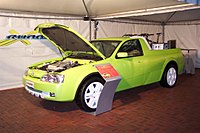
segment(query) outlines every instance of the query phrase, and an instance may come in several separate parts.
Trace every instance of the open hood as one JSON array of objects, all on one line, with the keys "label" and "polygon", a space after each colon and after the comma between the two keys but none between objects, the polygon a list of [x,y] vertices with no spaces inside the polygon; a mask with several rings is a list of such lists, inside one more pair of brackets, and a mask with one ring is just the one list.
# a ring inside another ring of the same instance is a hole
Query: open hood
[{"label": "open hood", "polygon": [[99,51],[89,42],[85,39],[78,33],[72,29],[68,27],[62,25],[51,23],[44,23],[39,25],[34,29],[41,34],[47,39],[49,40],[60,50],[67,55],[69,55],[66,53],[75,52],[96,52],[101,58],[105,59],[105,56]]}]

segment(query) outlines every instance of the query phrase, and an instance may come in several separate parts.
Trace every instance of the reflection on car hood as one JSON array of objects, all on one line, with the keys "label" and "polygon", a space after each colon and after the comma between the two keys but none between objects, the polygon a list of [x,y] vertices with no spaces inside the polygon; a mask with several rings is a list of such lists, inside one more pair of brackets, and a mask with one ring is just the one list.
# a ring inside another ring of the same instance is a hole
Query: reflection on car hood
[{"label": "reflection on car hood", "polygon": [[106,57],[91,44],[79,34],[70,28],[62,25],[50,23],[43,23],[45,24],[41,24],[36,27],[35,30],[42,34],[43,36],[49,40],[57,47],[63,52],[65,53],[67,51],[78,51],[91,52],[95,52],[101,57],[104,59]]}]

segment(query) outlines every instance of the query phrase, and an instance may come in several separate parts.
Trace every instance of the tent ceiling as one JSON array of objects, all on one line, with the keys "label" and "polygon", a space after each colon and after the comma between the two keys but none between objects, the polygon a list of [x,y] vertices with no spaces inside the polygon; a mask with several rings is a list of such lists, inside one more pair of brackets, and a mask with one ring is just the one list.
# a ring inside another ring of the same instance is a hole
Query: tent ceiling
[{"label": "tent ceiling", "polygon": [[190,20],[191,21],[200,20],[200,9],[192,9],[190,10],[180,11],[172,12],[157,14],[148,15],[140,16],[136,16],[124,17],[123,19],[127,20],[131,20],[146,21],[162,23],[177,22],[186,21]]},{"label": "tent ceiling", "polygon": [[[125,19],[134,20],[138,20],[153,21],[160,22],[164,21],[170,16],[171,12],[175,12],[174,11],[170,11],[161,15],[159,12],[160,7],[164,7],[181,5],[185,5],[185,2],[183,2],[176,0],[122,0],[124,1],[117,0],[119,1],[113,0],[47,0],[11,0],[0,0],[0,10],[5,11],[21,13],[26,12],[24,13],[39,14],[37,13],[44,14],[48,14],[48,15],[52,14],[62,16],[76,16],[83,17],[87,15],[87,13],[82,2],[85,1],[90,16],[97,19],[98,18],[103,18],[108,16],[111,18],[121,17]],[[186,19],[180,17],[179,14],[181,15],[185,14],[187,15],[187,19],[200,19],[199,15],[197,15],[198,9],[190,11],[183,11],[183,13],[179,12],[175,13],[175,14],[170,21],[180,21]],[[148,13],[150,9],[156,9],[154,8],[158,8],[156,12],[149,15],[139,15],[135,16],[134,13],[143,10]],[[193,17],[189,16],[190,13],[190,16],[192,12],[196,15]]]}]

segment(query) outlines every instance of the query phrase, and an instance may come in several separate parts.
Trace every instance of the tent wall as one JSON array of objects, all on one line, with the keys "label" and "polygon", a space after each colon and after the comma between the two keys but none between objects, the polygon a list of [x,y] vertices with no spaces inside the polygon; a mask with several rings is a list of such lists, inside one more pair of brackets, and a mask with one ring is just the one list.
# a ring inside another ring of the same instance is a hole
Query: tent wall
[{"label": "tent wall", "polygon": [[[100,21],[99,24],[98,29],[97,38],[108,37],[119,37],[124,35],[125,34],[136,34],[147,33],[151,33],[156,34],[154,33],[162,32],[162,26],[153,24],[148,24],[130,23],[112,22],[104,21]],[[157,38],[157,36],[152,36],[151,38],[152,40],[156,40]],[[160,38],[162,38],[161,36]]]},{"label": "tent wall", "polygon": [[[27,66],[36,62],[55,57],[60,56],[59,52],[51,43],[46,40],[28,40],[31,44],[27,46],[22,43],[23,42],[18,41],[11,45],[5,46],[0,46],[0,71],[1,75],[0,82],[0,90],[20,86],[22,85],[22,76]],[[78,20],[50,19],[23,18],[11,17],[0,17],[0,40],[4,40],[7,35],[10,35],[9,30],[15,30],[21,34],[31,31],[40,23],[49,22],[57,23],[69,26],[78,32],[84,37],[89,40],[89,23],[82,20]],[[127,34],[153,33],[162,32],[163,28],[161,25],[152,24],[136,23],[127,23],[117,22],[103,21],[99,21],[99,25],[97,27],[97,38],[110,37],[118,37]],[[177,46],[181,48],[192,48],[196,49],[200,51],[199,39],[200,33],[200,25],[194,25],[196,24],[188,25],[181,25],[177,24],[173,25],[165,25],[165,40],[177,39]],[[196,67],[200,67],[200,52],[198,52],[198,57],[196,60]],[[92,23],[92,40],[94,37],[94,23]],[[158,39],[154,36],[149,39],[155,40]]]},{"label": "tent wall", "polygon": [[[60,56],[59,52],[49,41],[45,40],[28,40],[31,44],[27,46],[22,43],[23,42],[18,41],[14,43],[7,46],[0,46],[0,71],[1,75],[0,80],[0,90],[20,86],[22,86],[22,76],[27,66],[36,62],[51,58]],[[0,17],[0,40],[5,40],[6,36],[10,35],[9,31],[14,30],[21,34],[31,31],[35,28],[38,24],[46,22],[51,22],[63,24],[68,26],[72,28],[81,34],[86,38],[88,39],[89,37],[89,26],[88,22],[85,22],[81,20],[67,20],[45,19],[38,19],[26,18],[6,17]]]},{"label": "tent wall", "polygon": [[172,25],[166,25],[165,30],[165,40],[167,40],[176,39],[177,45],[177,47],[184,49],[196,49],[196,51],[192,50],[190,51],[192,55],[195,60],[196,68],[200,68],[200,24],[181,24],[181,25],[177,23],[176,25],[176,23]]},{"label": "tent wall", "polygon": [[[22,76],[27,66],[36,62],[55,57],[60,56],[59,52],[51,43],[46,40],[27,40],[31,42],[31,44],[27,46],[23,44],[23,43],[19,41],[13,44],[6,46],[0,46],[0,71],[1,75],[0,84],[0,90],[15,87],[22,85]],[[13,30],[13,29],[21,34],[31,31],[40,23],[49,22],[57,23],[66,25],[72,28],[78,32],[87,39],[89,39],[89,22],[85,22],[81,20],[66,20],[58,19],[60,20],[52,19],[40,19],[28,18],[6,17],[0,17],[0,29],[1,33],[0,36],[0,40],[4,40],[7,35],[10,35],[9,30]],[[147,32],[153,33],[162,31],[160,26],[141,25],[124,23],[111,22],[101,21],[100,20],[98,28],[97,35],[98,38],[103,37],[116,37],[121,36],[128,33],[140,33]],[[94,34],[94,26],[92,22],[92,34]],[[94,35],[91,36],[94,38]]]}]

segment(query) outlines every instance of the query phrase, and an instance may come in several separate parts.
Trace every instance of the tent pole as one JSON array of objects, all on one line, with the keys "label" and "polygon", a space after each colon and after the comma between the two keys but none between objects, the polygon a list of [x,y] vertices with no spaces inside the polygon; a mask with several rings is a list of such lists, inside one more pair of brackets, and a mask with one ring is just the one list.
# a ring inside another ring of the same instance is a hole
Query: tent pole
[{"label": "tent pole", "polygon": [[98,38],[97,37],[98,26],[99,22],[96,20],[94,20],[94,39]]},{"label": "tent pole", "polygon": [[164,44],[165,40],[165,26],[169,21],[176,13],[176,11],[174,12],[169,16],[168,17],[166,20],[161,23],[162,28],[163,38],[164,39],[162,39]]},{"label": "tent pole", "polygon": [[92,28],[91,25],[92,27],[91,21],[92,23],[90,16],[89,18],[89,41],[90,41],[93,39],[91,38],[92,34]]},{"label": "tent pole", "polygon": [[97,28],[96,19],[94,22],[94,39],[98,38],[97,37]]},{"label": "tent pole", "polygon": [[86,13],[87,13],[85,18],[88,19],[89,17],[89,41],[91,41],[91,40],[92,30],[91,32],[92,29],[91,24],[92,26],[91,22],[91,18],[89,12],[89,11],[86,4],[84,0],[82,0],[84,7],[86,11]]},{"label": "tent pole", "polygon": [[162,39],[163,44],[165,41],[165,23],[161,23],[162,29],[162,36],[163,34]]}]

